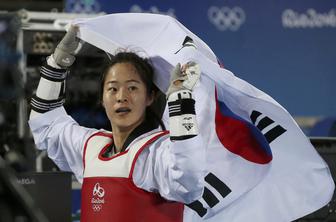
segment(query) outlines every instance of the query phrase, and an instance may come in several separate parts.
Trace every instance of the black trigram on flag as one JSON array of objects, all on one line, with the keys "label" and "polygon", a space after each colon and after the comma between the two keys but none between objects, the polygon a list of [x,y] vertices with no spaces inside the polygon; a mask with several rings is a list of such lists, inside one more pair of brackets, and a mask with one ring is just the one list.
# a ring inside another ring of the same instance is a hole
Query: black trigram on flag
[{"label": "black trigram on flag", "polygon": [[[202,197],[202,198],[210,208],[211,208],[218,204],[220,201],[212,191],[206,186],[210,186],[219,193],[222,198],[225,198],[230,192],[231,194],[231,189],[222,181],[212,173],[210,173],[204,178],[207,183],[205,187],[204,186],[204,191]],[[201,217],[203,217],[207,212],[207,210],[199,200],[197,200],[187,205],[188,207],[192,209]]]},{"label": "black trigram on flag", "polygon": [[[263,116],[263,114],[259,112],[254,110],[251,114],[250,117],[251,120],[254,125],[261,131],[262,131],[267,127],[268,127],[273,124],[275,126],[268,130],[264,133],[263,134],[268,142],[269,143],[271,143],[273,141],[285,132],[286,132],[286,129],[285,129],[281,126],[277,124],[274,124],[274,121],[267,116]],[[259,118],[260,119],[257,124],[257,119]]]}]

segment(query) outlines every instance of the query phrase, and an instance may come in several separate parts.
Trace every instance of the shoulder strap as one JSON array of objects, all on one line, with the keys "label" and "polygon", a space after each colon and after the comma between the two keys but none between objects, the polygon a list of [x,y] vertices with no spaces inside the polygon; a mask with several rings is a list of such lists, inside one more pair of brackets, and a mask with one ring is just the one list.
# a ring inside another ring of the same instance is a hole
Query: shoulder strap
[{"label": "shoulder strap", "polygon": [[133,160],[132,165],[130,171],[129,178],[132,178],[135,165],[136,162],[138,158],[142,151],[155,141],[161,137],[169,133],[169,131],[161,131],[156,133],[155,133],[147,137],[147,140],[141,147],[137,152]]}]

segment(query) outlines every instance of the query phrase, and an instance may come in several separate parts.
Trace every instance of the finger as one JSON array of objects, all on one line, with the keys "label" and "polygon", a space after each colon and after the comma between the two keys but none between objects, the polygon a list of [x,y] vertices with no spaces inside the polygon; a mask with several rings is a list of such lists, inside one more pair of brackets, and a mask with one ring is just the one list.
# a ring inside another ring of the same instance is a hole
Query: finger
[{"label": "finger", "polygon": [[76,38],[77,33],[77,29],[73,28],[74,29],[69,29],[69,30],[67,34],[69,39],[70,38],[72,39]]},{"label": "finger", "polygon": [[181,71],[183,74],[184,75],[186,75],[188,71],[188,70],[193,69],[193,67],[197,66],[198,64],[192,61],[190,61],[188,62],[182,66]]},{"label": "finger", "polygon": [[188,63],[187,61],[187,66],[190,67],[196,65],[197,63],[193,61],[189,61]]},{"label": "finger", "polygon": [[181,65],[179,62],[174,68],[172,72],[171,80],[174,80],[181,76]]},{"label": "finger", "polygon": [[78,29],[79,29],[78,26],[70,26],[70,27],[67,32],[65,36],[66,41],[70,41],[68,42],[74,41],[77,35]]},{"label": "finger", "polygon": [[187,65],[188,64],[183,64],[181,68],[181,72],[184,73],[185,73],[186,69],[188,68]]}]

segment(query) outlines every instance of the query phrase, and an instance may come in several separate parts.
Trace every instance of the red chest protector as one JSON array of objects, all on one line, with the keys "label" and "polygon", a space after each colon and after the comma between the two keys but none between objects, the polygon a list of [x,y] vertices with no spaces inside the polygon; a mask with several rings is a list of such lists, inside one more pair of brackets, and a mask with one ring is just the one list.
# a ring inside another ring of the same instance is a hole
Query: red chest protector
[{"label": "red chest protector", "polygon": [[81,217],[81,222],[149,222],[153,221],[168,222],[183,222],[183,204],[175,202],[171,202],[164,199],[158,194],[145,191],[135,186],[132,179],[135,162],[141,151],[147,147],[161,136],[165,135],[168,132],[158,132],[132,143],[129,149],[110,158],[103,158],[101,155],[111,143],[113,135],[100,132],[90,137],[86,143],[83,156],[84,166],[84,178],[82,188]]}]

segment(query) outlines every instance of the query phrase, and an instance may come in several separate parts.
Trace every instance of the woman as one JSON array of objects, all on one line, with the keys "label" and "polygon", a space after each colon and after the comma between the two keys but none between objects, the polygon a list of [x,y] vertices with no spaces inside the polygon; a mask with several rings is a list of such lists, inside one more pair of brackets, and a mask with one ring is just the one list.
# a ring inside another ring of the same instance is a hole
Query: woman
[{"label": "woman", "polygon": [[[74,53],[78,45],[78,41],[76,37],[76,28],[72,27],[57,47],[53,55],[48,57],[46,65],[41,68],[41,79],[35,95],[31,101],[32,109],[29,123],[38,149],[47,149],[48,155],[62,170],[72,171],[82,184],[82,194],[81,221],[183,221],[183,203],[190,203],[200,198],[203,192],[203,188],[205,157],[205,148],[202,139],[198,133],[191,90],[195,84],[188,84],[189,88],[183,87],[183,82],[188,79],[184,73],[194,69],[197,64],[189,63],[182,68],[178,65],[172,73],[172,83],[167,92],[167,98],[170,111],[170,132],[157,128],[160,122],[152,118],[152,113],[149,108],[155,99],[155,87],[152,82],[153,70],[149,62],[133,53],[118,53],[103,74],[102,83],[102,104],[111,123],[112,132],[81,127],[67,114],[62,106],[64,99],[64,83],[67,73],[67,69],[74,61]],[[191,81],[197,82],[197,77]]]}]

